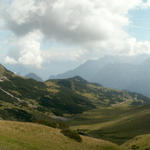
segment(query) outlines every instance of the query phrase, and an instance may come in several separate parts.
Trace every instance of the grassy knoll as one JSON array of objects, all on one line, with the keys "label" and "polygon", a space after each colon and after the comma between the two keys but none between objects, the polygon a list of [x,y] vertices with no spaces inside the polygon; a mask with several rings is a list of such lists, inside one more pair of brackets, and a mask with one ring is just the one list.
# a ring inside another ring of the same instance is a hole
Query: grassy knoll
[{"label": "grassy knoll", "polygon": [[78,142],[63,135],[60,131],[60,130],[36,124],[7,121],[0,121],[0,149],[5,150],[120,150],[120,148],[116,145],[106,141],[83,136],[82,137],[82,142]]},{"label": "grassy knoll", "polygon": [[92,111],[87,111],[89,112],[83,113],[80,117],[79,115],[73,118],[73,120],[70,120],[70,125],[71,125],[73,129],[79,129],[84,132],[88,135],[93,137],[100,138],[111,141],[118,144],[121,144],[134,137],[138,135],[146,134],[150,133],[150,106],[148,105],[146,106],[138,107],[134,108],[124,107],[104,108],[100,108],[96,110]]},{"label": "grassy knoll", "polygon": [[130,150],[150,150],[150,134],[148,134],[144,135],[138,136],[128,141],[121,146],[123,148],[121,149]]}]

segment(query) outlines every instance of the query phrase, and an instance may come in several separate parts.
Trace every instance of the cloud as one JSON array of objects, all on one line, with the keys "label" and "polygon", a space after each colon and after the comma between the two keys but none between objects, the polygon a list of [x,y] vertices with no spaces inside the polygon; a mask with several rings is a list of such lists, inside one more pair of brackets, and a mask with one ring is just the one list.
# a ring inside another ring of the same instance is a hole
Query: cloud
[{"label": "cloud", "polygon": [[131,39],[129,42],[130,48],[129,48],[130,50],[129,54],[131,55],[144,54],[150,54],[150,41],[137,42],[135,38]]},{"label": "cloud", "polygon": [[5,63],[10,64],[19,64],[33,66],[39,68],[40,68],[43,63],[45,63],[53,61],[62,61],[66,59],[67,57],[67,60],[74,61],[79,60],[83,54],[84,51],[79,48],[78,50],[77,47],[67,48],[66,46],[64,49],[61,47],[56,47],[58,48],[51,46],[50,48],[46,49],[41,49],[41,42],[43,38],[43,34],[38,30],[33,30],[35,31],[30,32],[24,36],[14,39],[11,41],[14,45],[14,49],[10,50],[8,55],[10,55],[5,58]]},{"label": "cloud", "polygon": [[[74,59],[75,60],[82,59],[80,58],[86,59],[98,57],[101,55],[109,53],[114,54],[131,54],[134,50],[134,54],[139,53],[139,48],[143,49],[142,53],[149,52],[149,42],[137,42],[135,38],[130,36],[124,29],[125,27],[130,25],[131,21],[129,19],[128,14],[129,10],[136,9],[141,9],[149,7],[150,1],[144,2],[141,0],[97,0],[90,1],[92,0],[13,0],[11,3],[7,4],[5,14],[3,14],[3,18],[5,18],[5,23],[8,29],[15,34],[16,38],[16,46],[19,50],[19,54],[15,60],[19,63],[26,65],[32,65],[38,67],[46,60],[48,61],[54,58]],[[55,41],[58,43],[63,43],[68,46],[69,52],[63,46],[61,52],[56,48],[51,49],[51,47],[45,51],[41,47],[41,43],[44,39],[48,39],[50,42]],[[71,49],[72,45],[79,48],[76,51]]]},{"label": "cloud", "polygon": [[[36,30],[35,30],[22,37],[15,39],[18,41],[15,44],[17,51],[15,49],[13,53],[8,53],[13,57],[6,56],[8,57],[5,58],[5,62],[11,64],[9,63],[14,64],[19,63],[25,65],[29,65],[37,67],[41,67],[42,61],[43,63],[43,58],[42,53],[40,47],[40,43],[42,39],[42,33],[40,31]],[[17,53],[14,54],[14,52],[15,52]]]},{"label": "cloud", "polygon": [[98,40],[104,40],[112,37],[112,35],[117,29],[117,33],[122,33],[122,27],[128,25],[129,21],[126,15],[129,9],[136,7],[139,3],[139,0],[134,0],[134,2],[130,2],[122,0],[118,2],[115,0],[107,0],[103,1],[93,0],[94,1],[86,0],[75,0],[77,1],[71,0],[37,0],[14,0],[8,9],[8,24],[9,28],[19,35],[23,35],[33,30],[34,29],[38,29],[43,32],[44,35],[50,39],[55,39],[59,41],[70,42],[77,43],[77,44],[90,42]]},{"label": "cloud", "polygon": [[143,8],[149,8],[150,6],[150,0],[146,0],[142,5]]},{"label": "cloud", "polygon": [[4,8],[4,4],[5,4],[3,0],[0,0],[0,31],[3,27],[4,29],[5,23],[3,13]]},{"label": "cloud", "polygon": [[6,55],[5,62],[5,63],[10,64],[17,64],[17,62],[14,58],[7,56]]},{"label": "cloud", "polygon": [[18,59],[19,63],[26,65],[33,65],[39,67],[41,66],[43,60],[42,55],[40,48],[40,42],[42,39],[42,35],[40,31],[35,31],[31,32],[19,40],[19,46],[21,51],[20,52],[20,57]]}]

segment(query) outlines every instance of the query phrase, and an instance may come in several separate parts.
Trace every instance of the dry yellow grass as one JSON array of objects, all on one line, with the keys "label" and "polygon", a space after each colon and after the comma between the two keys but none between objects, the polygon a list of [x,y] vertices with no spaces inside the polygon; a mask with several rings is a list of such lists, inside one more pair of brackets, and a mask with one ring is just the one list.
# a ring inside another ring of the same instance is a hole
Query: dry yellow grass
[{"label": "dry yellow grass", "polygon": [[47,90],[52,93],[55,94],[59,92],[59,87],[55,82],[49,81],[44,83],[48,86]]},{"label": "dry yellow grass", "polygon": [[122,149],[127,150],[129,150],[133,148],[134,147],[135,147],[139,150],[149,150],[150,148],[150,134],[145,134],[147,135],[141,135],[134,138],[128,141],[122,145]]},{"label": "dry yellow grass", "polygon": [[[93,130],[97,130],[101,129],[105,127],[110,127],[120,123],[121,122],[134,118],[137,116],[140,117],[140,116],[149,115],[150,113],[149,109],[146,109],[139,112],[134,113],[136,114],[131,114],[120,116],[118,119],[117,117],[114,119],[107,120],[103,122],[94,123],[88,124],[84,124],[72,126],[72,129],[80,129]],[[94,109],[96,110],[88,111],[82,114],[82,117],[84,117],[88,119],[94,118],[92,119],[102,119],[104,117],[103,114],[102,115],[100,111],[99,113],[99,109]],[[116,108],[118,107],[114,107],[114,109]],[[124,109],[123,107],[120,108]]]},{"label": "dry yellow grass", "polygon": [[88,137],[82,137],[83,141],[83,142],[80,143],[73,140],[67,137],[66,137],[60,133],[60,130],[36,124],[6,121],[0,121],[0,150],[119,150],[119,147],[116,145],[106,141],[92,138]]}]

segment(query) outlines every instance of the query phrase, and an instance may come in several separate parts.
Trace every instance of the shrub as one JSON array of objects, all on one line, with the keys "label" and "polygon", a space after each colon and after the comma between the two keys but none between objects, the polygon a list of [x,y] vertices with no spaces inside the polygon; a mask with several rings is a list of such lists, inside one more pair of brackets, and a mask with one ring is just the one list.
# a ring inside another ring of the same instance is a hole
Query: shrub
[{"label": "shrub", "polygon": [[132,150],[136,150],[139,149],[139,146],[135,145],[132,145],[131,148]]},{"label": "shrub", "polygon": [[36,120],[33,122],[44,125],[55,128],[63,129],[68,127],[68,126],[65,122],[54,120]]},{"label": "shrub", "polygon": [[82,140],[82,139],[78,133],[76,132],[78,131],[68,129],[65,129],[61,130],[61,133],[64,133],[62,134],[68,137],[77,141],[77,142],[81,142]]},{"label": "shrub", "polygon": [[55,128],[57,128],[57,126],[56,122],[51,121],[47,120],[37,120],[33,122],[44,125]]}]

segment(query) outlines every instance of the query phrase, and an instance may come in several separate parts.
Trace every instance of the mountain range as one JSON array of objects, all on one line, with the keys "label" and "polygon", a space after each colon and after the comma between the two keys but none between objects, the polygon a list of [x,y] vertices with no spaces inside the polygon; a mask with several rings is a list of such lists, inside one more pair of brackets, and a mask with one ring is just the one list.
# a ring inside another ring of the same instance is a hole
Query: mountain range
[{"label": "mountain range", "polygon": [[3,108],[0,113],[2,118],[6,112],[6,116],[13,115],[11,108],[15,108],[18,112],[21,108],[21,111],[30,112],[29,114],[35,112],[46,112],[62,115],[65,113],[74,114],[83,112],[94,108],[98,106],[109,106],[117,104],[122,103],[129,105],[140,105],[145,104],[150,102],[149,98],[139,94],[126,91],[115,90],[104,87],[98,84],[90,83],[78,76],[72,78],[66,79],[54,80],[50,80],[43,82],[39,82],[35,80],[26,78],[13,73],[9,71],[2,66],[0,68],[0,95],[1,103],[0,103]]},{"label": "mountain range", "polygon": [[62,74],[59,74],[49,78],[58,79],[69,78],[75,76],[80,76],[87,80],[87,81],[92,82],[99,83],[106,87],[119,89],[123,90],[127,90],[140,93],[145,95],[146,96],[150,97],[150,91],[149,93],[150,85],[150,68],[149,70],[150,62],[150,57],[148,56],[141,55],[137,56],[106,56],[98,60],[91,60],[86,62],[73,70],[67,72]]},{"label": "mountain range", "polygon": [[[49,150],[56,149],[67,149],[68,143],[74,147],[68,147],[72,150],[79,148],[83,150],[92,148],[94,150],[100,149],[105,150],[109,149],[116,150],[124,149],[125,150],[138,148],[140,150],[145,150],[150,147],[149,142],[150,136],[145,134],[149,134],[150,128],[150,98],[138,93],[125,90],[118,90],[104,87],[101,84],[89,82],[81,77],[77,76],[65,79],[53,79],[42,82],[20,76],[6,69],[4,66],[0,65],[0,132],[0,136],[3,141],[1,144],[6,150],[18,150],[23,147],[29,150],[32,150],[44,147]],[[81,137],[83,141],[80,143],[72,139],[66,138],[66,135],[60,130],[64,130],[69,127],[73,132],[67,130],[67,137],[78,133]],[[43,139],[51,138],[52,134],[54,138],[49,146],[49,142]],[[34,138],[35,133],[41,140],[39,141]],[[63,147],[59,147],[56,143],[57,140]],[[31,123],[21,123],[15,121],[28,122],[33,122]],[[147,142],[144,144],[141,142],[145,139]],[[141,138],[135,137],[140,135]],[[29,134],[31,138],[27,137]],[[25,142],[29,144],[23,144]]]}]

